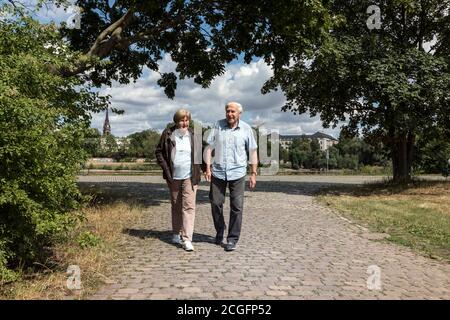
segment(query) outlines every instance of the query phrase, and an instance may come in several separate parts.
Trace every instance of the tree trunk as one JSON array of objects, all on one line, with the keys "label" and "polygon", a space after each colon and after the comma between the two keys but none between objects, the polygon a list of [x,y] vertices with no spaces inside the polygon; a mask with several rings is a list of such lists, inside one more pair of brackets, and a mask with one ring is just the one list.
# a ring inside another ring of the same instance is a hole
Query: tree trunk
[{"label": "tree trunk", "polygon": [[415,143],[414,134],[412,130],[409,130],[407,136],[407,171],[409,174],[410,178],[412,178],[412,168],[414,157],[414,151]]},{"label": "tree trunk", "polygon": [[412,177],[411,175],[414,146],[414,136],[411,130],[407,132],[400,132],[396,135],[394,139],[391,147],[393,168],[393,180],[397,183],[401,183],[410,182]]}]

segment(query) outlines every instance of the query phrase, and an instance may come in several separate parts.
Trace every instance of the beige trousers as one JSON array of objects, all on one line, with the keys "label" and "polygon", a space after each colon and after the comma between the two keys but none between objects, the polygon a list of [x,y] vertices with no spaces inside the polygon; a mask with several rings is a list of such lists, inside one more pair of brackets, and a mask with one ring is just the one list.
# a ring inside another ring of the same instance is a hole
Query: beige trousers
[{"label": "beige trousers", "polygon": [[180,234],[184,242],[187,240],[192,241],[194,226],[196,197],[197,185],[193,186],[190,178],[182,180],[175,180],[171,183],[168,182],[168,186],[170,191],[172,215],[172,229],[175,234]]}]

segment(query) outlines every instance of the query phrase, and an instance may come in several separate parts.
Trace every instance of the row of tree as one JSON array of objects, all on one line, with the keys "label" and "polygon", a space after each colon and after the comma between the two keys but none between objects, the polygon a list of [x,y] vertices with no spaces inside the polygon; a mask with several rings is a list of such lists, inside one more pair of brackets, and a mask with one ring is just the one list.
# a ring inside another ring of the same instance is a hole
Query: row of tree
[{"label": "row of tree", "polygon": [[[392,169],[388,154],[382,144],[374,145],[359,137],[347,137],[341,135],[337,144],[329,147],[328,152],[321,150],[318,140],[312,139],[294,139],[293,143],[287,149],[280,147],[280,160],[290,164],[293,169],[303,168],[308,169],[344,169],[357,170],[365,166],[378,166]],[[155,158],[154,151],[156,146],[161,136],[157,131],[150,129],[128,135],[124,138],[119,138],[120,144],[114,136],[110,134],[103,137],[97,128],[89,128],[85,136],[84,148],[90,157],[109,157],[118,160],[137,158],[144,158],[151,160]],[[415,149],[414,171],[422,173],[441,173],[446,169],[450,158],[450,141],[443,134],[434,136],[420,137]]]},{"label": "row of tree", "polygon": [[388,164],[388,159],[379,151],[362,140],[358,138],[345,139],[341,138],[337,144],[328,148],[328,151],[321,150],[318,140],[300,139],[295,139],[288,149],[283,150],[282,155],[284,161],[289,160],[293,169],[305,168],[308,169],[324,169],[328,167],[330,169],[348,169],[357,170],[363,166],[381,166],[386,167]]},{"label": "row of tree", "polygon": [[[295,139],[288,149],[281,149],[280,158],[285,162],[289,162],[293,169],[323,169],[328,167],[330,169],[346,169],[357,170],[365,166],[377,166],[392,169],[392,165],[389,159],[389,155],[385,148],[381,144],[377,145],[370,144],[363,139],[358,137],[344,137],[342,134],[338,143],[330,147],[327,152],[320,149],[320,146],[317,140],[303,139]],[[414,151],[415,157],[414,161],[413,172],[418,173],[440,173],[445,174],[450,164],[450,140],[443,135],[430,137],[420,137]]]},{"label": "row of tree", "polygon": [[101,135],[98,129],[94,128],[89,128],[87,131],[85,141],[85,149],[90,157],[104,157],[113,158],[117,160],[121,160],[129,158],[140,158],[155,159],[154,150],[160,138],[160,133],[151,129],[131,134],[123,138],[117,138],[111,134],[104,136]]}]

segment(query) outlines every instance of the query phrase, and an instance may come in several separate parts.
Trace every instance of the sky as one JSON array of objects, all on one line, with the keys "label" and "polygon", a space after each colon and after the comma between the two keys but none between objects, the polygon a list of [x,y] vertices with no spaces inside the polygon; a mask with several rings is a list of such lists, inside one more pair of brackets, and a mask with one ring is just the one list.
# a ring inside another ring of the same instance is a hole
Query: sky
[{"label": "sky", "polygon": [[[227,65],[225,73],[214,80],[209,87],[205,89],[198,85],[191,79],[179,80],[173,101],[166,97],[162,88],[156,85],[160,75],[144,67],[142,76],[134,83],[124,85],[114,82],[111,87],[105,86],[100,89],[100,94],[111,95],[111,107],[124,110],[123,114],[119,115],[110,112],[109,116],[112,135],[119,137],[124,137],[132,133],[148,129],[162,131],[171,120],[176,110],[180,108],[188,109],[192,115],[192,119],[206,125],[210,125],[216,121],[225,117],[225,104],[230,101],[236,101],[242,104],[244,111],[240,118],[251,125],[262,125],[267,131],[276,130],[281,134],[312,134],[319,131],[338,137],[340,129],[324,129],[318,116],[311,118],[309,114],[295,115],[290,112],[282,112],[281,108],[285,103],[285,99],[281,91],[262,95],[260,91],[265,81],[269,79],[272,74],[272,69],[262,60],[256,60],[247,65],[240,58]],[[64,9],[49,6],[44,8],[37,14],[37,18],[43,23],[52,22],[70,21],[75,12],[73,8]],[[175,71],[175,63],[171,60],[170,55],[166,54],[160,64],[160,73]],[[102,130],[106,112],[92,115],[92,127]],[[32,4],[35,0],[26,0]]]},{"label": "sky", "polygon": [[[310,118],[308,114],[296,115],[290,112],[282,112],[281,108],[285,102],[283,94],[279,91],[264,95],[260,93],[261,88],[266,80],[272,75],[272,69],[261,59],[248,64],[237,62],[227,65],[225,73],[214,80],[206,90],[194,83],[193,79],[179,80],[174,100],[168,99],[161,88],[156,83],[159,78],[158,73],[145,69],[142,76],[136,82],[125,85],[113,83],[111,87],[103,87],[99,93],[111,95],[111,106],[125,111],[124,115],[109,114],[112,134],[116,136],[125,136],[131,133],[148,129],[153,129],[161,131],[172,118],[176,110],[180,108],[188,109],[192,114],[192,119],[206,125],[210,125],[216,121],[225,117],[225,104],[230,101],[236,101],[242,104],[244,111],[241,116],[242,120],[252,125],[263,125],[266,130],[277,130],[281,134],[310,134],[320,131],[338,137],[339,129],[323,129],[319,117]],[[160,64],[160,72],[169,72],[175,70],[175,64],[167,53]],[[105,113],[93,115],[92,126],[102,131]]]}]

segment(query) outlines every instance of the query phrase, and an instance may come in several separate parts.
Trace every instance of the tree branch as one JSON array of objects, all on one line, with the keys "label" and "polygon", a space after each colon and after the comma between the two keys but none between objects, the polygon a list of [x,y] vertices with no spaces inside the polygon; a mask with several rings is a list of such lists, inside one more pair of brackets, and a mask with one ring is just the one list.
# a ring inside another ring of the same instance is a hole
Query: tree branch
[{"label": "tree branch", "polygon": [[118,41],[117,46],[119,48],[124,49],[137,42],[151,40],[155,36],[160,35],[164,31],[168,29],[173,28],[180,25],[183,20],[178,20],[172,18],[162,22],[157,26],[156,26],[151,29],[143,31],[129,37],[125,38],[120,38],[120,41]]},{"label": "tree branch", "polygon": [[97,58],[102,58],[109,54],[114,48],[122,39],[121,35],[125,27],[129,24],[133,17],[134,9],[130,8],[121,18],[102,31],[96,39],[94,43],[86,54],[82,56],[76,64],[77,65],[74,69],[68,70],[66,69],[59,72],[63,77],[67,77],[75,75],[87,70],[92,67],[91,61]]},{"label": "tree branch", "polygon": [[[115,39],[119,38],[123,30],[129,23],[132,19],[134,11],[131,7],[121,18],[112,24],[107,28],[99,35],[87,54],[88,57],[102,57],[111,51],[112,47],[113,47]],[[110,36],[108,40],[106,36]]]},{"label": "tree branch", "polygon": [[[25,15],[20,8],[18,8],[15,2],[16,1],[10,0],[6,0],[14,7],[14,11],[17,12],[23,19],[25,16]],[[24,5],[22,4],[21,4],[22,6]]]}]

